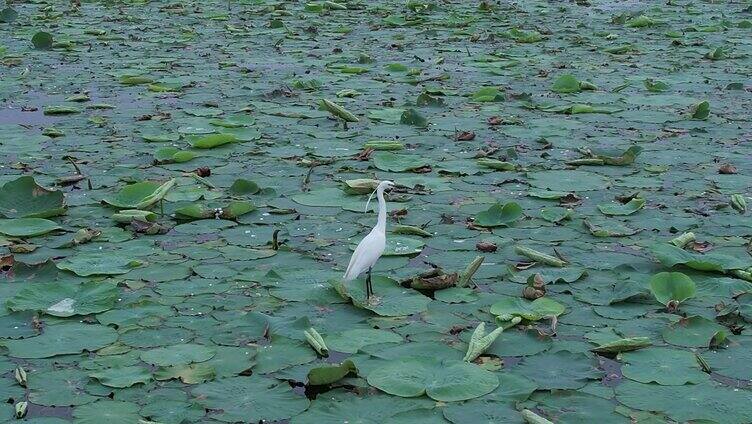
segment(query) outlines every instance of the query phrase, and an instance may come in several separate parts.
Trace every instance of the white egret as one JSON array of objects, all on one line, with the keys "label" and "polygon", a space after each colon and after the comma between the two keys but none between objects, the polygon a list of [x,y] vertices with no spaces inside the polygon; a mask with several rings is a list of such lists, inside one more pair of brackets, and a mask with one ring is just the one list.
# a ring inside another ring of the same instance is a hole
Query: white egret
[{"label": "white egret", "polygon": [[[378,185],[375,191],[378,201],[379,208],[377,222],[375,226],[366,237],[361,240],[351,257],[349,264],[343,278],[344,281],[351,281],[355,279],[364,272],[367,271],[366,286],[366,296],[368,301],[373,294],[373,290],[371,282],[371,276],[372,268],[380,257],[385,249],[386,243],[386,202],[384,198],[384,190],[394,186],[394,183],[390,181],[381,181]],[[373,196],[372,192],[366,204],[366,212]]]}]

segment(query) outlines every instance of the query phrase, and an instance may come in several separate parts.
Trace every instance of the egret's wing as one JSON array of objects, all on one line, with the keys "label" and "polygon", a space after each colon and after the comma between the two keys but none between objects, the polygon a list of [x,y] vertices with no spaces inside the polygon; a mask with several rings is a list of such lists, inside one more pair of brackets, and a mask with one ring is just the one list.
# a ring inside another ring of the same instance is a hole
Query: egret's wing
[{"label": "egret's wing", "polygon": [[383,252],[385,247],[385,236],[371,231],[358,245],[351,258],[346,271],[343,277],[345,281],[353,280],[374,265]]},{"label": "egret's wing", "polygon": [[360,242],[351,256],[347,269],[343,277],[344,281],[350,281],[355,279],[368,268],[363,266],[365,258],[368,254],[368,241],[370,234]]}]

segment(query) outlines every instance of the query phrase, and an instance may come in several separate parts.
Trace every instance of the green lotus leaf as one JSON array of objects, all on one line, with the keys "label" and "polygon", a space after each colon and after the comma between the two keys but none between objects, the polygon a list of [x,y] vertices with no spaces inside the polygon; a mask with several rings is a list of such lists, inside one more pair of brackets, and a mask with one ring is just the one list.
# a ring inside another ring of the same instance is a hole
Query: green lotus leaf
[{"label": "green lotus leaf", "polygon": [[76,354],[86,351],[93,351],[113,343],[117,338],[117,332],[112,328],[100,325],[72,323],[63,323],[47,327],[43,333],[37,336],[16,340],[5,340],[0,343],[8,349],[10,356],[20,358],[46,358],[58,355],[71,354]]},{"label": "green lotus leaf", "polygon": [[203,362],[209,360],[216,354],[216,350],[210,347],[196,344],[177,344],[170,346],[150,350],[142,353],[140,358],[146,363],[163,367],[168,366],[183,365],[198,362]]},{"label": "green lotus leaf", "polygon": [[[597,370],[591,358],[583,354],[564,351],[558,351],[525,357],[516,371],[538,384],[539,389],[578,389],[584,387],[589,380],[600,379],[602,373]],[[567,364],[563,368],[562,364]]]},{"label": "green lotus leaf", "polygon": [[426,161],[418,156],[398,154],[387,152],[378,152],[373,155],[373,163],[377,168],[385,171],[400,172],[412,171],[428,165]]},{"label": "green lotus leaf", "polygon": [[[53,44],[53,36],[47,32],[41,31],[35,33],[31,39],[32,43],[36,49],[43,50],[48,50],[52,48]],[[5,15],[9,15],[6,12]]]},{"label": "green lotus leaf", "polygon": [[34,237],[46,234],[62,228],[59,225],[52,221],[41,218],[18,218],[16,219],[0,219],[0,234],[15,237]]},{"label": "green lotus leaf", "polygon": [[653,276],[650,281],[650,288],[653,295],[661,304],[666,305],[671,301],[682,302],[695,296],[696,290],[695,284],[693,280],[685,274],[678,272],[662,272]]},{"label": "green lotus leaf", "polygon": [[73,415],[76,420],[75,422],[81,424],[99,424],[103,423],[114,424],[130,424],[137,423],[141,418],[139,412],[140,407],[137,403],[119,401],[105,400],[101,400],[96,402],[80,406],[74,410]]},{"label": "green lotus leaf", "polygon": [[683,318],[664,329],[662,335],[664,340],[668,343],[676,346],[691,347],[704,347],[721,345],[726,339],[727,335],[727,328],[708,319],[700,316],[692,316],[687,318]]},{"label": "green lotus leaf", "polygon": [[362,347],[374,344],[389,343],[398,343],[403,340],[402,336],[390,331],[375,329],[353,329],[326,336],[325,341],[328,347],[335,351],[349,353],[355,353]]},{"label": "green lotus leaf", "polygon": [[209,149],[221,146],[226,144],[231,143],[238,141],[238,139],[235,135],[231,134],[211,134],[205,136],[188,140],[192,147],[200,149]]},{"label": "green lotus leaf", "polygon": [[175,180],[171,179],[163,184],[159,184],[151,182],[142,182],[129,185],[123,188],[115,195],[104,198],[103,201],[112,206],[122,209],[144,209],[148,208],[162,200],[167,193],[175,184]]},{"label": "green lotus leaf", "polygon": [[523,216],[523,210],[516,202],[510,202],[505,204],[497,203],[492,206],[488,209],[477,214],[474,223],[479,226],[484,227],[490,227],[507,226],[513,223]]},{"label": "green lotus leaf", "polygon": [[580,85],[580,81],[573,76],[569,74],[563,74],[556,79],[552,85],[551,90],[557,93],[575,93],[581,91]]},{"label": "green lotus leaf", "polygon": [[635,198],[624,204],[618,204],[614,203],[601,205],[598,205],[598,209],[604,214],[610,216],[624,216],[633,214],[643,208],[645,204],[645,199],[641,198]]},{"label": "green lotus leaf", "polygon": [[498,316],[519,316],[527,320],[536,321],[548,316],[559,316],[565,312],[565,307],[554,300],[547,297],[543,297],[530,301],[525,299],[509,297],[493,304],[490,309],[491,313]]},{"label": "green lotus leaf", "polygon": [[61,317],[67,317],[75,315],[86,315],[103,312],[113,307],[119,293],[115,282],[92,282],[78,284],[61,282],[47,283],[37,283],[27,286],[6,302],[6,306],[12,311],[22,311],[27,310],[44,312],[49,315]]},{"label": "green lotus leaf", "polygon": [[58,269],[70,271],[80,276],[107,275],[113,275],[126,274],[139,264],[133,258],[123,255],[121,252],[113,251],[111,252],[104,252],[82,253],[61,260],[56,263]]},{"label": "green lotus leaf", "polygon": [[33,177],[25,176],[6,183],[0,189],[0,213],[7,218],[47,218],[64,214],[66,209],[64,202],[64,196],[61,190],[49,190],[37,184]]},{"label": "green lotus leaf", "polygon": [[351,360],[347,360],[338,365],[331,365],[313,368],[309,371],[307,376],[309,385],[325,385],[335,383],[351,373],[357,373],[357,369]]},{"label": "green lotus leaf", "polygon": [[644,383],[656,383],[662,385],[681,385],[689,383],[696,384],[707,381],[707,375],[702,370],[695,354],[689,351],[665,348],[650,348],[632,352],[621,353],[619,357],[624,364],[622,368],[622,374],[632,380]]},{"label": "green lotus leaf", "polygon": [[416,397],[426,395],[438,401],[449,402],[466,400],[482,396],[494,390],[499,384],[498,378],[492,373],[470,363],[459,361],[443,361],[427,358],[409,358],[403,360],[391,361],[370,372],[367,379],[369,384],[387,393],[402,397]]},{"label": "green lotus leaf", "polygon": [[140,366],[129,366],[127,367],[110,368],[89,374],[89,376],[96,379],[102,384],[109,387],[120,388],[130,387],[136,384],[145,383],[151,380],[151,373],[146,369]]},{"label": "green lotus leaf", "polygon": [[309,402],[304,396],[300,396],[294,393],[288,383],[256,375],[249,377],[232,377],[198,385],[192,391],[198,402],[206,408],[221,411],[215,417],[225,422],[250,422],[284,420],[297,415],[308,408]]}]

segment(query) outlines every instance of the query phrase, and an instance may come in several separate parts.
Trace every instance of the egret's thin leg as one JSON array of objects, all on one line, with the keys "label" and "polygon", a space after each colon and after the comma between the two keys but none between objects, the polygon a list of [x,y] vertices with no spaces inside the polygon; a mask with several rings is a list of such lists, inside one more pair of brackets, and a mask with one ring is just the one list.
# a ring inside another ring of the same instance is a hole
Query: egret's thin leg
[{"label": "egret's thin leg", "polygon": [[372,289],[371,276],[372,268],[369,267],[366,280],[366,287],[367,299],[371,299],[370,298],[373,293]]}]

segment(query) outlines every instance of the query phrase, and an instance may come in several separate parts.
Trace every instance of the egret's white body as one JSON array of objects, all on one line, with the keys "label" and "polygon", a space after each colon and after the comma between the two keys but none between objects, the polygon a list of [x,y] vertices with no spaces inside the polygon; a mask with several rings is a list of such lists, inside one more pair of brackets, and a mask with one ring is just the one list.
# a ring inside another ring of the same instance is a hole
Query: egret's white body
[{"label": "egret's white body", "polygon": [[384,229],[380,229],[376,226],[358,245],[352,256],[345,274],[343,278],[347,282],[355,279],[364,272],[372,268],[383,253],[385,249],[386,238]]},{"label": "egret's white body", "polygon": [[346,271],[343,277],[344,281],[350,281],[355,279],[364,272],[369,271],[369,276],[367,283],[367,296],[372,295],[372,289],[370,286],[370,271],[385,250],[386,240],[386,203],[384,197],[384,190],[395,185],[390,181],[381,181],[377,187],[375,192],[378,200],[378,216],[376,225],[370,232],[357,246],[350,260]]}]

